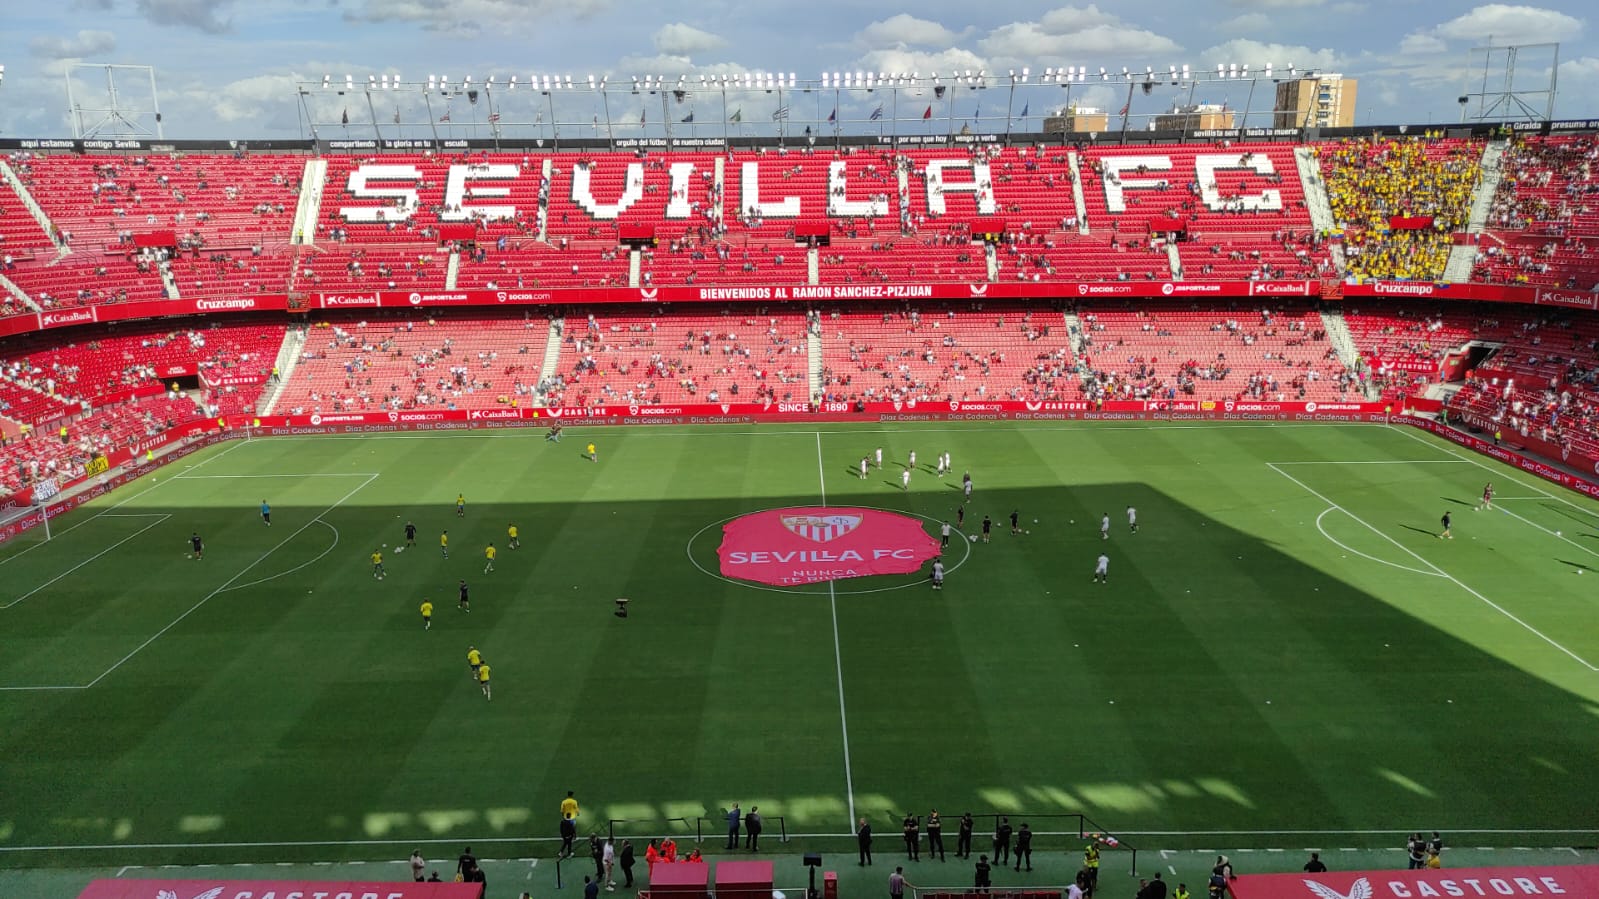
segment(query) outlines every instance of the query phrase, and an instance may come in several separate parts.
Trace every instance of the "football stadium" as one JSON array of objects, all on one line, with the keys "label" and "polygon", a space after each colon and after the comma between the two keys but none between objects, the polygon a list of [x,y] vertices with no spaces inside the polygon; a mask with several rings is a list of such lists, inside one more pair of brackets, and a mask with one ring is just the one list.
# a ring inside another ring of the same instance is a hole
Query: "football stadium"
[{"label": "football stadium", "polygon": [[[795,54],[746,15],[479,1],[505,33],[409,5],[150,2],[21,15],[0,79],[0,897],[26,899],[597,896],[976,899],[1599,895],[1599,453],[1599,134],[1583,8],[1450,4],[1384,13],[1313,3],[1233,3],[1218,46],[1136,9],[847,10],[854,37]],[[387,41],[444,41],[438,75],[350,62],[238,79],[268,44],[297,59],[366,58]],[[584,72],[577,52],[610,24],[655,53]],[[470,55],[535,33],[559,70]],[[1415,67],[1348,18],[1388,15]],[[192,87],[204,68],[229,77],[215,92]]]}]

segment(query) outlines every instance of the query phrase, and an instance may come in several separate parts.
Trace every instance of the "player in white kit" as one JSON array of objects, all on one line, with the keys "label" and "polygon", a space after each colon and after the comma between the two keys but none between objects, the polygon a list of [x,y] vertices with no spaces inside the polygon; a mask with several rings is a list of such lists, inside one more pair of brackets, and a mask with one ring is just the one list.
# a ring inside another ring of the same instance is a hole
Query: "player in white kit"
[{"label": "player in white kit", "polygon": [[964,501],[969,502],[972,496],[973,486],[972,480],[969,472],[963,473],[963,489]]},{"label": "player in white kit", "polygon": [[902,472],[902,483],[903,489],[908,490],[911,477],[911,472],[909,467]]},{"label": "player in white kit", "polygon": [[935,560],[933,564],[931,576],[932,585],[932,589],[937,590],[942,590],[945,572],[943,564],[941,560]]},{"label": "player in white kit", "polygon": [[1126,512],[1130,532],[1136,534],[1138,531],[1137,516],[1137,512],[1135,507],[1128,505]]},{"label": "player in white kit", "polygon": [[881,447],[875,449],[875,466],[880,470],[883,466],[883,451]]},{"label": "player in white kit", "polygon": [[859,464],[859,475],[860,479],[866,479],[868,476],[868,466],[869,462],[867,457],[862,457]]},{"label": "player in white kit", "polygon": [[907,469],[913,469],[916,467],[916,452],[913,450],[909,452]]},{"label": "player in white kit", "polygon": [[1108,534],[1110,527],[1110,520],[1107,512],[1102,515],[1101,528],[1101,532],[1102,540],[1108,540]]},{"label": "player in white kit", "polygon": [[946,474],[945,463],[945,458],[943,454],[941,454],[936,457],[936,469],[938,477],[942,477]]},{"label": "player in white kit", "polygon": [[1104,584],[1108,582],[1108,568],[1109,560],[1108,556],[1102,553],[1098,557],[1094,574],[1093,579],[1095,583]]}]

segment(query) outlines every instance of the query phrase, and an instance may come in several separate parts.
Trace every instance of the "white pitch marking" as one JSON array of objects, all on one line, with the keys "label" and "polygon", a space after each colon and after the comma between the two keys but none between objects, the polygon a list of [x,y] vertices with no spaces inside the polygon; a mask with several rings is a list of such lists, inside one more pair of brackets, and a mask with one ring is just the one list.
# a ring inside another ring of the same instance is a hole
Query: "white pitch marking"
[{"label": "white pitch marking", "polygon": [[[835,653],[835,667],[837,678],[842,738],[846,780],[846,794],[849,811],[849,821],[852,827],[857,819],[855,809],[852,770],[850,755],[846,705],[836,601],[836,587],[831,579],[828,583],[833,642]],[[825,468],[823,461],[820,431],[815,433],[818,462],[819,483],[823,507],[826,506]]]},{"label": "white pitch marking", "polygon": [[87,684],[86,689],[94,686],[213,598],[226,590],[247,573],[314,523],[318,522],[322,516],[328,514],[375,480],[378,475],[371,475],[361,484],[350,491],[314,518],[310,520],[235,574],[220,587],[208,594]]},{"label": "white pitch marking", "polygon": [[340,544],[340,533],[337,528],[324,521],[317,519],[311,523],[321,524],[333,532],[334,538],[332,544],[319,555],[291,569],[253,581],[229,587],[220,592],[227,592],[244,589],[274,580],[288,575],[314,564],[327,556]]},{"label": "white pitch marking", "polygon": [[1470,461],[1465,459],[1421,459],[1417,460],[1330,460],[1279,462],[1268,463],[1280,466],[1291,465],[1397,465],[1424,464],[1460,464]]},{"label": "white pitch marking", "polygon": [[16,605],[114,550],[164,522],[170,518],[171,514],[151,513],[152,516],[158,516],[156,521],[150,523],[124,538],[108,546],[99,552],[87,558],[35,588],[7,603],[0,606],[0,610],[8,609]]},{"label": "white pitch marking", "polygon": [[[1498,474],[1506,480],[1528,489],[1546,498],[1555,500],[1593,518],[1599,519],[1599,514],[1585,507],[1572,502],[1560,496],[1546,491],[1536,483],[1531,483],[1503,474],[1501,470],[1488,465],[1479,460],[1458,452],[1449,445],[1443,445],[1436,448],[1484,470]],[[1400,433],[1427,446],[1435,446],[1411,428],[1407,427],[1398,429]]]},{"label": "white pitch marking", "polygon": [[1347,515],[1415,559],[1522,627],[1591,671],[1599,672],[1599,668],[1595,666],[1480,593],[1473,589],[1369,523],[1340,506],[1327,497],[1271,463],[1267,463],[1268,467],[1297,484],[1303,489]]},{"label": "white pitch marking", "polygon": [[[113,510],[120,508],[169,482],[170,477],[167,481],[160,481],[112,505],[106,510],[64,529],[53,533],[52,540],[57,539],[103,516],[111,514]],[[221,452],[188,467],[183,471],[193,471],[219,459],[245,444],[241,442],[227,448]],[[37,543],[0,560],[1,566],[47,544]],[[147,513],[152,515],[161,513]]]},{"label": "white pitch marking", "polygon": [[1319,514],[1316,520],[1316,526],[1318,530],[1326,539],[1348,552],[1378,563],[1397,568],[1401,570],[1426,576],[1442,577],[1439,573],[1410,567],[1372,556],[1344,544],[1333,537],[1325,530],[1322,523],[1324,518],[1328,513],[1336,511],[1345,511],[1334,507],[1330,507]]},{"label": "white pitch marking", "polygon": [[[468,837],[395,839],[391,840],[228,842],[218,843],[172,843],[0,846],[0,853],[59,851],[161,850],[290,848],[436,845],[525,843],[534,842],[559,842],[559,836],[541,837],[516,837]],[[1365,830],[1205,831],[1118,831],[1119,836],[1179,836],[1374,835],[1389,835],[1406,831],[1403,824],[1392,827]],[[1591,828],[1515,830],[1449,828],[1448,832],[1459,834],[1574,834],[1591,832]],[[851,838],[853,833],[838,832],[790,833],[790,839]],[[1078,830],[1065,831],[1036,831],[1040,836],[1078,836]],[[1216,849],[1193,849],[1193,853],[1215,853]],[[1354,852],[1367,850],[1348,848],[1339,851]],[[1478,847],[1485,851],[1495,851],[1495,847]],[[330,865],[334,862],[311,862],[318,865]]]},{"label": "white pitch marking", "polygon": [[366,476],[374,476],[378,473],[364,472],[312,473],[305,474],[283,473],[231,475],[192,475],[184,474],[175,476],[168,480],[244,479],[275,478],[294,478],[298,479],[309,478]]}]

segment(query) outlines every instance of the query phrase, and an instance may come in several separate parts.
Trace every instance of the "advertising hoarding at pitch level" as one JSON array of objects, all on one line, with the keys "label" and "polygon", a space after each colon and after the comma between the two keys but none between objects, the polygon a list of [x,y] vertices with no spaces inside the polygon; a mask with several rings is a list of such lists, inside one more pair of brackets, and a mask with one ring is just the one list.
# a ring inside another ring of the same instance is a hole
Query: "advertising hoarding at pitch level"
[{"label": "advertising hoarding at pitch level", "polygon": [[1239,877],[1229,885],[1237,899],[1432,899],[1436,897],[1468,897],[1486,899],[1514,899],[1520,897],[1568,897],[1572,899],[1599,897],[1599,865],[1576,865],[1568,866],[1547,866],[1365,871],[1335,873],[1251,875]]}]

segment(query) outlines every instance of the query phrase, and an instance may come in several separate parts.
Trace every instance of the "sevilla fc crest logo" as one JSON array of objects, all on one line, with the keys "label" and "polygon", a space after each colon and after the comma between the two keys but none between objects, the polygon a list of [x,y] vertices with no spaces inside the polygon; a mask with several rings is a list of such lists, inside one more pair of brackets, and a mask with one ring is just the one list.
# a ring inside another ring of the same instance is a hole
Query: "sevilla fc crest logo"
[{"label": "sevilla fc crest logo", "polygon": [[826,543],[854,531],[861,524],[862,516],[856,515],[836,515],[818,516],[797,515],[781,517],[785,528],[796,535],[817,543]]}]

